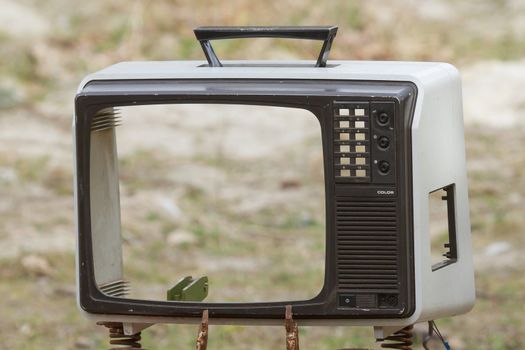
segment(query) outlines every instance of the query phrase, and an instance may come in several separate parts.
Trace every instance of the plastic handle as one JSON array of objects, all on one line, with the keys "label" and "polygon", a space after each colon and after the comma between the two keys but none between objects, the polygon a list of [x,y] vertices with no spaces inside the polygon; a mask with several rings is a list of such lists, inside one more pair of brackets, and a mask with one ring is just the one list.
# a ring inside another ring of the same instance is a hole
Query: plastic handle
[{"label": "plastic handle", "polygon": [[210,67],[223,67],[214,50],[209,40],[248,38],[260,38],[264,37],[275,38],[287,38],[324,41],[322,48],[316,63],[316,67],[326,67],[326,64],[332,43],[336,35],[338,26],[307,26],[305,27],[291,26],[251,27],[199,27],[194,30],[195,36],[200,43]]}]

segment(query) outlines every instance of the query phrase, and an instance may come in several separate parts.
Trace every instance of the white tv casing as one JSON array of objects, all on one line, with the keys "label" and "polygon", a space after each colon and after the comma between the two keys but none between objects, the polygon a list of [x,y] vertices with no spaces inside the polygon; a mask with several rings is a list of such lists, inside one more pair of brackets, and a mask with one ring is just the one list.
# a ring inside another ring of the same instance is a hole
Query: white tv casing
[{"label": "white tv casing", "polygon": [[[88,76],[83,80],[78,89],[79,94],[87,84],[93,81],[143,79],[286,79],[411,82],[418,88],[412,126],[412,163],[415,288],[416,309],[411,317],[398,319],[298,320],[299,325],[324,325],[375,326],[378,339],[394,331],[416,323],[466,313],[474,306],[475,292],[468,199],[462,104],[461,80],[458,70],[451,64],[432,62],[329,61],[327,68],[316,68],[313,61],[267,61],[259,62],[225,61],[225,67],[206,67],[205,61],[149,61],[145,62],[124,62],[116,64]],[[458,256],[457,262],[432,272],[428,193],[451,183],[455,183],[457,248]],[[109,321],[124,322],[128,333],[153,323],[198,323],[199,319],[91,314],[84,312],[87,317],[95,321]],[[105,237],[106,249],[118,252],[112,256],[120,256],[120,222],[117,203],[111,208],[100,208],[116,217],[113,222],[117,234],[111,237]],[[282,321],[254,320],[221,320],[210,318],[210,324],[275,324],[282,325]],[[122,261],[107,262],[108,279],[122,277]],[[118,201],[118,189],[112,188],[113,194]],[[103,161],[115,162],[116,168],[116,159]],[[77,193],[75,188],[75,207]],[[110,136],[107,142],[112,142]]]}]

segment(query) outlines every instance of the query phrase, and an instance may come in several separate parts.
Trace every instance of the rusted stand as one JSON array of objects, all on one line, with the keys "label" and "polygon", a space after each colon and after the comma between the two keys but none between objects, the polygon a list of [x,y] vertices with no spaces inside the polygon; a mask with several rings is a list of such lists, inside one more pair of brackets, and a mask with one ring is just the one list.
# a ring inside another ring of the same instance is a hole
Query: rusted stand
[{"label": "rusted stand", "polygon": [[208,314],[208,310],[204,310],[202,316],[202,318],[196,342],[196,350],[206,350],[207,348],[208,334],[208,320],[209,316]]},{"label": "rusted stand", "polygon": [[285,318],[286,340],[286,350],[299,350],[299,333],[297,323],[293,320],[292,315],[292,309],[291,305],[286,305]]},{"label": "rusted stand", "polygon": [[119,348],[126,349],[143,349],[140,343],[141,339],[141,331],[134,334],[128,335],[125,334],[123,324],[119,322],[97,322],[97,325],[102,325],[109,329],[110,349],[115,349]]}]

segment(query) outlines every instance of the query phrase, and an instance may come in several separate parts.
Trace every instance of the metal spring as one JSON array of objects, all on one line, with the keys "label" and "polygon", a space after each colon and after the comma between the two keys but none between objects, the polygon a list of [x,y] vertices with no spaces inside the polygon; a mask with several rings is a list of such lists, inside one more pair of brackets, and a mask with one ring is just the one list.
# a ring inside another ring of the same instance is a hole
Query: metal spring
[{"label": "metal spring", "polygon": [[412,329],[413,331],[413,326],[411,325],[404,328],[385,338],[383,341],[387,341],[389,343],[382,343],[381,348],[395,349],[402,350],[412,350],[411,344],[413,344],[412,339],[413,334]]},{"label": "metal spring", "polygon": [[101,292],[102,292],[107,295],[115,297],[123,297],[130,293],[130,283],[129,281],[121,280],[111,282],[107,283],[98,286]]},{"label": "metal spring", "polygon": [[99,131],[112,128],[121,125],[121,119],[120,110],[112,107],[102,109],[95,114],[92,121],[91,128],[92,131]]},{"label": "metal spring", "polygon": [[108,350],[124,350],[143,349],[140,343],[141,339],[141,332],[131,335],[124,335],[123,323],[113,322],[101,322],[97,325],[103,325],[109,329],[110,347]]}]

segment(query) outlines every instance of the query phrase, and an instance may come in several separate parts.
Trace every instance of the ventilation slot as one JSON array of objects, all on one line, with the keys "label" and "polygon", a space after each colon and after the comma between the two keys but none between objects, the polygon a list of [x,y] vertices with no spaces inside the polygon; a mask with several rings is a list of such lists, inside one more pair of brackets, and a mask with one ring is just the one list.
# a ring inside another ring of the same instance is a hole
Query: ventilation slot
[{"label": "ventilation slot", "polygon": [[99,290],[105,294],[109,296],[116,297],[123,297],[129,294],[130,290],[130,284],[128,281],[122,280],[119,280],[112,282],[101,285],[99,285]]},{"label": "ventilation slot", "polygon": [[397,219],[395,202],[370,202],[354,200],[349,198],[338,198],[336,202],[337,265],[339,289],[347,291],[351,290],[384,291],[395,292],[399,289]]},{"label": "ventilation slot", "polygon": [[91,131],[99,131],[107,129],[113,128],[121,124],[121,119],[120,110],[111,107],[109,108],[105,108],[97,112],[93,118],[91,126]]}]

